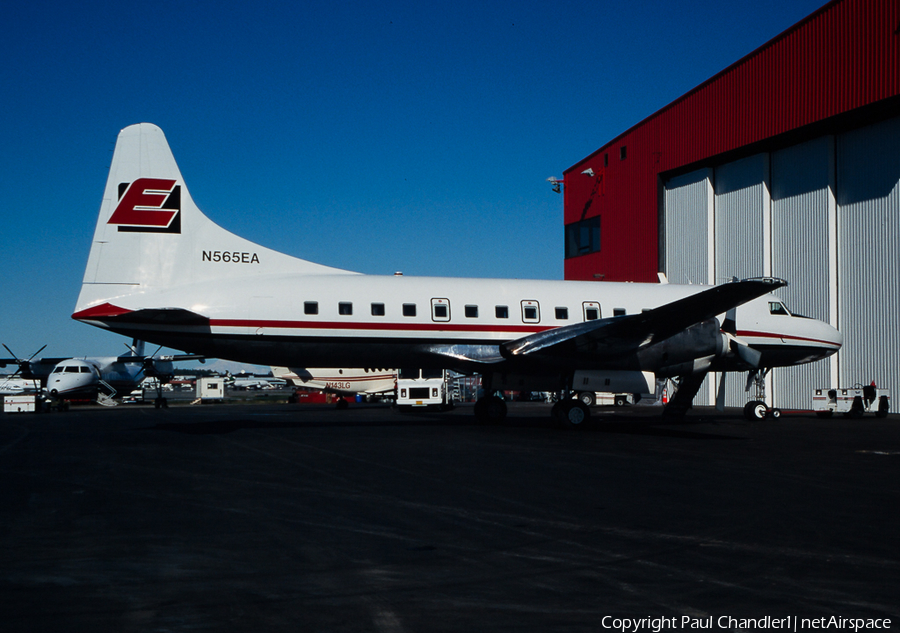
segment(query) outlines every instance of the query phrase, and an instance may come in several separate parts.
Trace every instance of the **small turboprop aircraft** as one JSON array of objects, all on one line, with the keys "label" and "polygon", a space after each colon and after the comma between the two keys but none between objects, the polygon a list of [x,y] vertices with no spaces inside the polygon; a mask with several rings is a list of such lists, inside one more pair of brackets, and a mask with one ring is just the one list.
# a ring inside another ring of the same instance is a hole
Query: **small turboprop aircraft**
[{"label": "small turboprop aircraft", "polygon": [[265,248],[224,230],[202,214],[190,196],[162,130],[145,122],[121,130],[117,142],[83,281],[73,318],[120,334],[206,356],[268,366],[401,367],[451,369],[463,374],[481,373],[486,395],[475,404],[478,419],[495,422],[506,417],[506,403],[494,393],[500,389],[557,391],[562,395],[552,415],[560,422],[578,426],[589,417],[589,408],[571,395],[575,373],[592,372],[604,391],[621,392],[620,386],[635,384],[642,372],[681,379],[679,391],[666,407],[669,414],[684,414],[708,371],[762,373],[771,368],[810,362],[831,355],[842,346],[842,334],[825,322],[791,315],[772,293],[787,282],[773,278],[750,279],[716,286],[632,283],[444,278],[364,275],[316,264]]},{"label": "small turboprop aircraft", "polygon": [[358,394],[373,396],[393,392],[396,386],[397,372],[391,369],[347,368],[294,368],[271,366],[273,376],[290,381],[294,386],[310,388],[343,396],[354,396]]},{"label": "small turboprop aircraft", "polygon": [[[155,377],[159,386],[171,379],[174,372],[173,361],[200,360],[205,357],[194,355],[157,355],[147,356],[143,354],[144,342],[134,341],[128,354],[122,356],[38,359],[1,359],[0,365],[16,363],[20,367],[16,373],[38,382],[45,394],[54,400],[60,401],[83,398],[96,399],[101,402],[111,404],[112,397],[119,393],[129,393],[148,377]],[[166,406],[159,387],[155,407]]]}]

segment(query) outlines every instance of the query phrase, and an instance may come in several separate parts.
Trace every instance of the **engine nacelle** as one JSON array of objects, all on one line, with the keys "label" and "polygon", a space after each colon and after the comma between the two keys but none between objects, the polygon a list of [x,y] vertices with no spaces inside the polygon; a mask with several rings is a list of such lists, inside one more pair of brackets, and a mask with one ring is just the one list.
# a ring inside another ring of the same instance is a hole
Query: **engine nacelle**
[{"label": "engine nacelle", "polygon": [[642,369],[655,371],[658,376],[666,377],[697,373],[709,370],[714,359],[723,357],[729,352],[728,339],[721,331],[718,320],[711,319],[697,324],[661,342],[641,350],[638,354],[639,365]]}]

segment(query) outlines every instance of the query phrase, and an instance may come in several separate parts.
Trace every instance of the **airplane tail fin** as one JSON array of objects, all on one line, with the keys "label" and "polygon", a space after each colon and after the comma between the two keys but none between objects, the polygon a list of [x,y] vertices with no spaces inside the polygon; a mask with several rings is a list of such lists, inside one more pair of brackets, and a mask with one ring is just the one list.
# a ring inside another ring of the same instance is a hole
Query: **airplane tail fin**
[{"label": "airplane tail fin", "polygon": [[124,305],[123,297],[138,295],[148,290],[270,273],[331,274],[347,272],[298,259],[260,246],[226,231],[207,218],[192,200],[162,130],[153,124],[142,123],[127,127],[119,133],[101,206],[80,294],[76,306],[76,314],[103,304]]}]

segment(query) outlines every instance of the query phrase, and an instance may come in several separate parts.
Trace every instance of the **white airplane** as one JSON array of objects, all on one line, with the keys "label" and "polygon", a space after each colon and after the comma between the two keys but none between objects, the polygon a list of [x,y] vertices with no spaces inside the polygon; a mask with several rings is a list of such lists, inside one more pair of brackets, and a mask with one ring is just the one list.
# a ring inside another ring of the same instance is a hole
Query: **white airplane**
[{"label": "white airplane", "polygon": [[[34,379],[51,398],[58,401],[82,398],[99,399],[108,404],[113,396],[121,393],[128,394],[147,377],[156,377],[158,386],[171,379],[174,373],[173,361],[203,359],[197,355],[179,355],[147,356],[143,354],[143,341],[134,341],[129,353],[123,356],[40,359],[2,359],[0,364],[17,363],[23,378]],[[156,407],[165,406],[165,401],[158,389]]]},{"label": "white airplane", "polygon": [[40,389],[41,385],[39,380],[22,378],[11,376],[0,376],[0,395],[17,395],[36,392]]},{"label": "white airplane", "polygon": [[360,394],[373,396],[393,392],[396,386],[397,372],[391,369],[347,368],[293,368],[273,366],[271,369],[274,376],[290,381],[295,386],[304,387],[344,396],[353,396]]},{"label": "white airplane", "polygon": [[506,414],[505,402],[494,393],[500,388],[560,392],[562,396],[552,415],[561,422],[577,425],[589,418],[589,408],[571,397],[575,372],[591,372],[606,391],[621,392],[619,386],[639,384],[642,370],[660,377],[681,377],[681,387],[666,409],[671,414],[684,414],[708,371],[765,371],[769,368],[810,362],[834,354],[842,345],[842,334],[825,322],[791,315],[771,292],[787,283],[780,279],[760,278],[713,286],[633,283],[445,278],[365,275],[316,264],[265,248],[224,230],[202,214],[191,198],[162,130],[146,122],[125,128],[119,134],[80,293],[73,318],[120,334],[211,357],[271,366],[392,367],[409,366],[481,373],[486,395],[474,407],[479,420],[500,421]]}]

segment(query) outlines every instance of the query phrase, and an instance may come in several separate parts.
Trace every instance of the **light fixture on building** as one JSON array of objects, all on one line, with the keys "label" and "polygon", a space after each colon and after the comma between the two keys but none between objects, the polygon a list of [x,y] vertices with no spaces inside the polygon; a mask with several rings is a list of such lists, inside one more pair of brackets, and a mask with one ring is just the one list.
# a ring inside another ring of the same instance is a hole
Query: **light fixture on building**
[{"label": "light fixture on building", "polygon": [[551,183],[554,192],[559,193],[561,192],[561,187],[564,183],[564,179],[558,179],[554,177],[551,177],[546,180]]}]

